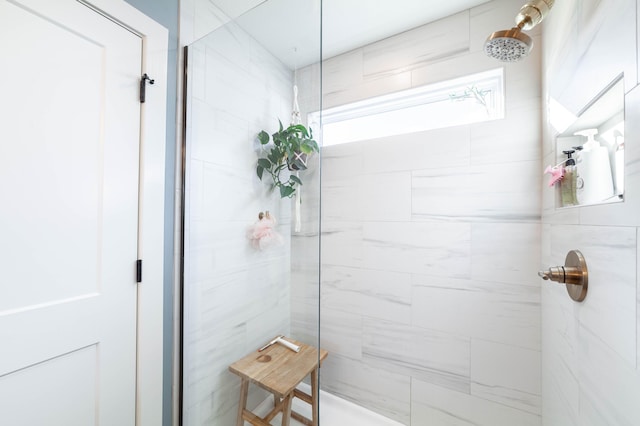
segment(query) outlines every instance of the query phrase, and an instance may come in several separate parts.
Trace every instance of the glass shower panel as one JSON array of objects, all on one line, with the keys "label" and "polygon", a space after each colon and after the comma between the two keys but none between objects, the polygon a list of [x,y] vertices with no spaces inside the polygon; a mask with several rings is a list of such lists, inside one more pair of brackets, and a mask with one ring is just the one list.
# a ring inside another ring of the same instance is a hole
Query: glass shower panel
[{"label": "glass shower panel", "polygon": [[[258,135],[263,131],[268,135],[279,131],[279,120],[285,129],[296,120],[294,96],[296,91],[302,125],[306,126],[306,117],[309,112],[320,110],[320,2],[301,2],[285,0],[269,0],[213,31],[186,48],[185,120],[183,158],[184,221],[182,307],[182,372],[181,423],[190,426],[210,425],[223,426],[236,424],[240,394],[240,378],[228,371],[231,364],[255,351],[280,334],[293,341],[317,347],[319,339],[319,258],[320,154],[315,152],[308,156],[306,170],[290,171],[285,167],[279,176],[283,180],[296,183],[296,195],[283,197],[266,170],[258,177],[258,158],[267,158],[274,143],[262,144]],[[255,386],[250,386],[247,407],[253,409],[274,403],[269,394]]]}]

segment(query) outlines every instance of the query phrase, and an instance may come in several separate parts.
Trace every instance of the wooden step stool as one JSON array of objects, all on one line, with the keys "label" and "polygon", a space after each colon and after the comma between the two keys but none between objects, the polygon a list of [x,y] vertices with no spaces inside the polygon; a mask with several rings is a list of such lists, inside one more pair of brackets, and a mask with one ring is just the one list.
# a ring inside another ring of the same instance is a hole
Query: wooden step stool
[{"label": "wooden step stool", "polygon": [[[318,426],[318,374],[319,364],[327,357],[328,352],[302,343],[288,339],[301,347],[298,353],[279,344],[274,344],[261,352],[256,351],[229,366],[231,372],[238,375],[242,379],[239,408],[236,426],[244,426],[244,420],[255,426],[270,426],[270,422],[278,413],[282,412],[282,426],[289,426],[291,417],[309,426]],[[253,383],[274,395],[274,409],[266,416],[262,418],[257,416],[246,408],[249,383]],[[294,396],[310,404],[312,408],[312,420],[290,409]],[[311,396],[295,388],[309,373],[311,377]]]}]

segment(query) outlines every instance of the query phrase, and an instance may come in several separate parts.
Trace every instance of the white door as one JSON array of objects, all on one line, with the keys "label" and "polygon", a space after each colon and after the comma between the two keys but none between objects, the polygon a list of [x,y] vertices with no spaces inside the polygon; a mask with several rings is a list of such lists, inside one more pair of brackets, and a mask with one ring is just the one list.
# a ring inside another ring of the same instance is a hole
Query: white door
[{"label": "white door", "polygon": [[126,426],[135,424],[136,368],[136,291],[135,268],[137,242],[140,105],[137,98],[141,64],[141,38],[89,8],[73,0],[0,0],[0,426],[76,426],[99,425]]}]

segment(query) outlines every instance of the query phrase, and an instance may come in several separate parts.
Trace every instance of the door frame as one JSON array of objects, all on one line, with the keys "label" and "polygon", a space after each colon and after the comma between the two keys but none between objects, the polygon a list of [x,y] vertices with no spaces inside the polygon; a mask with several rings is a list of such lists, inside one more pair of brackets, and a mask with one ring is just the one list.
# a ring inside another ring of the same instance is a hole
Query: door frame
[{"label": "door frame", "polygon": [[137,341],[136,426],[155,426],[163,424],[163,359],[164,221],[166,126],[168,35],[167,29],[123,0],[76,0],[140,36],[142,40],[142,73],[147,73],[156,83],[147,87],[145,103],[141,104],[140,121],[140,153],[138,258],[143,260],[143,281],[138,285],[137,310]]}]

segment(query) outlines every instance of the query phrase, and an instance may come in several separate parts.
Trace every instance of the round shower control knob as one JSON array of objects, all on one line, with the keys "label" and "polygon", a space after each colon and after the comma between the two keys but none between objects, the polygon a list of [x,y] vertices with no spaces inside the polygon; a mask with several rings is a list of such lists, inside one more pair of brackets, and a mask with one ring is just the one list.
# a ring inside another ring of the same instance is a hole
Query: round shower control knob
[{"label": "round shower control knob", "polygon": [[565,284],[569,296],[575,301],[582,302],[585,298],[587,293],[588,283],[588,273],[585,259],[579,250],[571,250],[566,257],[564,266],[557,266],[551,267],[546,271],[539,271],[538,275],[543,279]]}]

